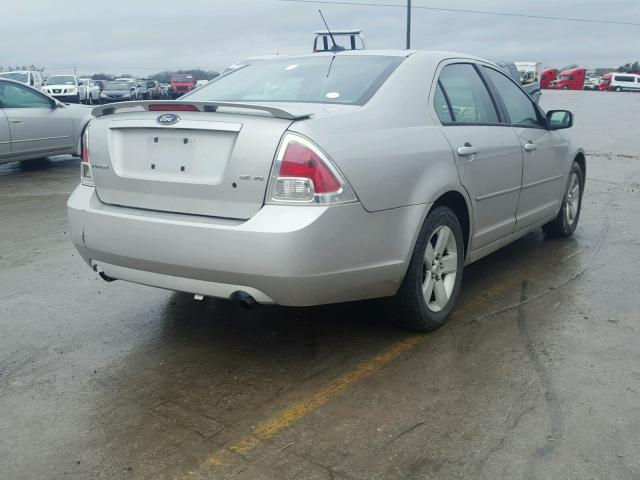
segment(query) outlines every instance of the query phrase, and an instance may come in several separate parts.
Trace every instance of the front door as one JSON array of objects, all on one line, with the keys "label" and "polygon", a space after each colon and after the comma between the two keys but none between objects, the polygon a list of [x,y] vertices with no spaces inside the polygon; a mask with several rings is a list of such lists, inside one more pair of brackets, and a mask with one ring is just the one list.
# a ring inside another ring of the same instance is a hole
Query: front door
[{"label": "front door", "polygon": [[495,69],[483,65],[482,70],[501,101],[510,123],[519,139],[524,154],[522,188],[516,216],[516,231],[556,214],[559,210],[566,176],[564,160],[568,153],[568,144],[561,134],[547,129],[546,120],[528,96],[512,80]]},{"label": "front door", "polygon": [[523,155],[519,139],[512,128],[501,120],[501,116],[475,65],[470,63],[454,63],[444,66],[441,70],[434,98],[434,107],[442,125],[442,130],[454,152],[461,182],[471,198],[473,211],[473,231],[471,241],[471,250],[475,250],[498,240],[512,233],[516,222],[516,212],[521,185]]},{"label": "front door", "polygon": [[7,82],[0,82],[0,106],[3,110],[8,120],[11,136],[12,156],[32,155],[41,153],[48,154],[68,151],[74,147],[73,132],[73,121],[65,107],[54,108],[49,98],[30,88]]}]

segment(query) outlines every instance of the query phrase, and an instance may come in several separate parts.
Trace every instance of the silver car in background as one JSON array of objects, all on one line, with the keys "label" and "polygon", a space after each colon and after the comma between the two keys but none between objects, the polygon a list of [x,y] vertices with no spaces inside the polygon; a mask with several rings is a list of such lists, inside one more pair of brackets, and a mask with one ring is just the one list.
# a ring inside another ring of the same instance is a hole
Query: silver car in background
[{"label": "silver car in background", "polygon": [[585,155],[558,131],[573,125],[570,111],[543,112],[502,69],[481,59],[455,53],[411,51],[355,51],[272,58],[222,76],[176,102],[131,102],[98,107],[86,135],[80,184],[67,202],[72,238],[83,259],[106,280],[120,279],[205,296],[233,299],[250,306],[257,302],[301,306],[388,297],[395,319],[404,326],[423,331],[438,328],[450,314],[460,290],[463,266],[489,254],[540,226],[550,235],[571,236],[578,222],[586,170]]},{"label": "silver car in background", "polygon": [[22,83],[10,80],[0,79],[0,163],[17,161],[56,155],[69,154],[80,156],[82,133],[91,118],[91,108],[79,105],[64,104]]}]

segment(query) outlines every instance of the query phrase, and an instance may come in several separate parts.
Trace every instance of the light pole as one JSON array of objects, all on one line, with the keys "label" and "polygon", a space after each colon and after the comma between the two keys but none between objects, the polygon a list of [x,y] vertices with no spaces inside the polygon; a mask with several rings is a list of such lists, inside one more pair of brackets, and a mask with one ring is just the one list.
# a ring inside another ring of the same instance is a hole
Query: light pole
[{"label": "light pole", "polygon": [[406,49],[410,49],[411,31],[411,0],[407,0],[406,29]]}]

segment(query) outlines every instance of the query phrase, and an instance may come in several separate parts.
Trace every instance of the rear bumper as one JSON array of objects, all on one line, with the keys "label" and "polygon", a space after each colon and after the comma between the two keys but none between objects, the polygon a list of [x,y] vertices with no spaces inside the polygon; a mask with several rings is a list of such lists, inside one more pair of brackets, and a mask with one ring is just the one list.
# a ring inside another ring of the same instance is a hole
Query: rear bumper
[{"label": "rear bumper", "polygon": [[232,293],[239,290],[248,292],[259,302],[295,306],[308,306],[389,296],[394,294],[402,281],[419,227],[428,208],[419,205],[372,213],[366,212],[359,203],[329,207],[265,206],[249,221],[240,221],[155,212],[104,205],[99,201],[94,188],[80,185],[68,201],[69,220],[73,243],[86,262],[111,277],[163,288],[214,297],[229,298]]}]

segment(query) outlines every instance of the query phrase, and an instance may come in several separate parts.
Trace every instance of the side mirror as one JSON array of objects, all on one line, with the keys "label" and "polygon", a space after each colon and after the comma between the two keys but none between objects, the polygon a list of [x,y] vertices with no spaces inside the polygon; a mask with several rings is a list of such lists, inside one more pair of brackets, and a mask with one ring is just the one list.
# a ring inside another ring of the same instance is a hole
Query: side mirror
[{"label": "side mirror", "polygon": [[572,112],[565,110],[549,110],[546,115],[549,127],[550,130],[554,130],[565,129],[569,128],[573,126],[573,116]]}]

